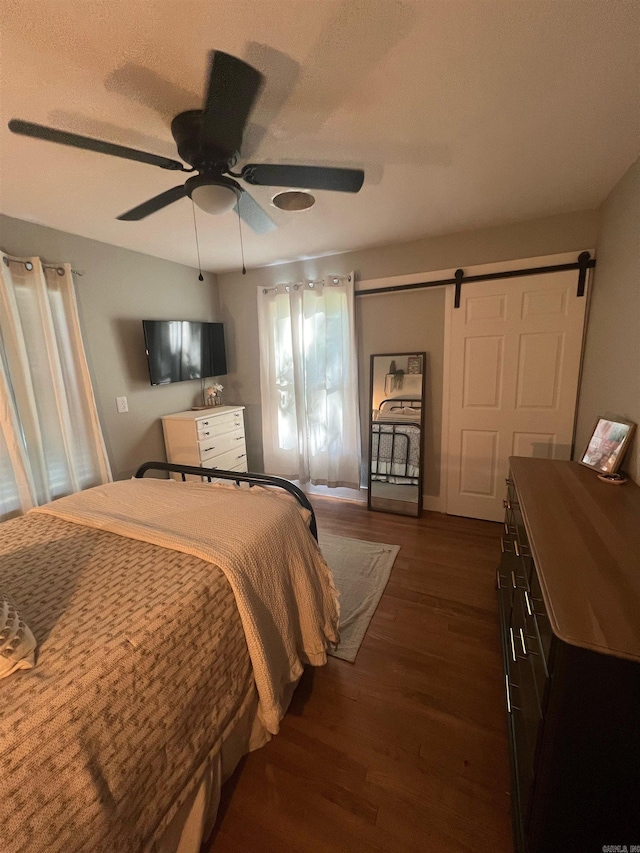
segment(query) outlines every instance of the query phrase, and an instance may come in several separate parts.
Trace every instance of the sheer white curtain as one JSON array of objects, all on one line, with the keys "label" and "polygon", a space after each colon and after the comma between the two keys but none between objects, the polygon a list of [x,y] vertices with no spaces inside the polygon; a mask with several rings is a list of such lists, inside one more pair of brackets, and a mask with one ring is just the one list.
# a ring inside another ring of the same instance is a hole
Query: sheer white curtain
[{"label": "sheer white curtain", "polygon": [[360,443],[357,383],[357,366],[354,301],[354,274],[325,280],[258,289],[258,304],[261,371],[262,422],[265,471],[305,483],[335,487],[359,488]]},{"label": "sheer white curtain", "polygon": [[80,332],[75,295],[70,266],[44,267],[38,258],[13,258],[3,253],[0,265],[0,520],[21,514],[32,507],[111,479]]}]

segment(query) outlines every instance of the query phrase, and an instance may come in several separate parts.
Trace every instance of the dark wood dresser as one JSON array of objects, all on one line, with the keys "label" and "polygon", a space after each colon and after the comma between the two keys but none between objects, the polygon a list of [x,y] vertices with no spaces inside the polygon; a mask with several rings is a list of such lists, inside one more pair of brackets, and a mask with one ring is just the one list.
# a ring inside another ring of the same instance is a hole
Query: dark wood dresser
[{"label": "dark wood dresser", "polygon": [[512,457],[507,489],[501,563],[497,572],[511,766],[514,837],[517,853],[600,853],[640,844],[640,488],[630,481],[620,486],[600,482],[595,472],[575,462]]}]

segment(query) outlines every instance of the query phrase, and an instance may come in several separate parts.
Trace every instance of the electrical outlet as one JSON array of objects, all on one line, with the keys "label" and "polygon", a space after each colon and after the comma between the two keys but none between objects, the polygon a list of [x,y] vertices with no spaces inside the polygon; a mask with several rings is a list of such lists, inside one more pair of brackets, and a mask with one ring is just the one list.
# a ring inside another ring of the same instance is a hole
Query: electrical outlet
[{"label": "electrical outlet", "polygon": [[116,404],[118,413],[128,413],[128,404],[126,396],[116,397]]}]

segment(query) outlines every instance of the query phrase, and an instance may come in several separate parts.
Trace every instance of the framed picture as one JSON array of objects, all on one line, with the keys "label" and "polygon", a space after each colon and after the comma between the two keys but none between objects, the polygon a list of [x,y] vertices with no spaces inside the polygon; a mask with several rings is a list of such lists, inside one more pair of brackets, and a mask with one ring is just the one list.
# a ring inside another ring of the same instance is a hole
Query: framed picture
[{"label": "framed picture", "polygon": [[600,416],[597,421],[590,439],[580,461],[584,465],[602,473],[612,474],[616,472],[620,466],[635,429],[635,423],[630,422],[619,419],[608,419]]},{"label": "framed picture", "polygon": [[407,360],[407,374],[422,374],[421,356],[417,355],[415,356],[409,356]]}]

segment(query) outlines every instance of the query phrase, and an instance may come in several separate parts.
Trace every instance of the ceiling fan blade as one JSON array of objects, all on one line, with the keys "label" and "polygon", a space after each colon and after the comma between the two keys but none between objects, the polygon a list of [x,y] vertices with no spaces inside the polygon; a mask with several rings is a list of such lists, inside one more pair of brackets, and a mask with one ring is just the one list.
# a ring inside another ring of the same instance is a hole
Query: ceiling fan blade
[{"label": "ceiling fan blade", "polygon": [[140,220],[187,195],[187,189],[185,185],[180,185],[164,192],[152,198],[121,215],[117,217],[118,220],[127,221],[135,221]]},{"label": "ceiling fan blade", "polygon": [[254,185],[279,186],[306,189],[314,189],[357,193],[361,188],[364,180],[364,170],[327,167],[288,165],[264,164],[248,164],[242,170],[240,177],[247,182]]},{"label": "ceiling fan blade", "polygon": [[210,55],[209,80],[204,105],[203,115],[202,144],[214,147],[229,159],[240,151],[244,129],[254,102],[262,85],[263,75],[257,70],[240,59],[219,51],[212,51]]},{"label": "ceiling fan blade", "polygon": [[51,128],[37,124],[16,119],[12,119],[8,124],[9,129],[14,133],[60,144],[154,165],[164,169],[172,170],[191,171],[184,168],[183,164],[174,160],[135,149]]},{"label": "ceiling fan blade", "polygon": [[269,233],[278,228],[276,224],[267,213],[246,190],[243,190],[238,200],[234,209],[253,231],[258,234],[264,234]]}]

